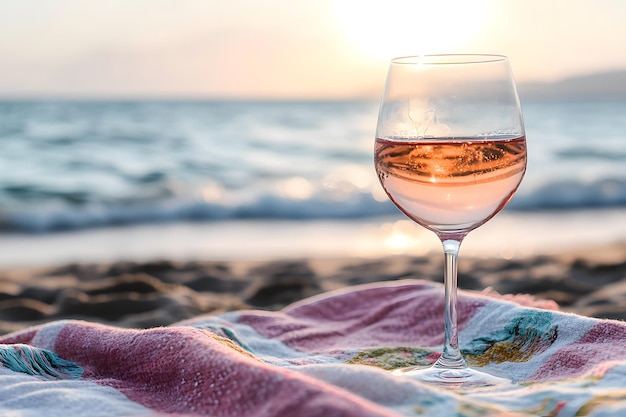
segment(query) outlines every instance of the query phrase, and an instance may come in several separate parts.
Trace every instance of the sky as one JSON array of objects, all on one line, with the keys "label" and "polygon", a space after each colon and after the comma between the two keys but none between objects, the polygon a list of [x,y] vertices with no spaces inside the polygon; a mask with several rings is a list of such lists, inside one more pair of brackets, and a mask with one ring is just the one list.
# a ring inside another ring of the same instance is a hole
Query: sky
[{"label": "sky", "polygon": [[354,98],[378,96],[382,89],[389,59],[395,56],[434,53],[495,53],[509,56],[518,82],[547,82],[581,74],[626,68],[626,0],[221,0],[0,0],[0,98],[28,97],[199,98]]}]

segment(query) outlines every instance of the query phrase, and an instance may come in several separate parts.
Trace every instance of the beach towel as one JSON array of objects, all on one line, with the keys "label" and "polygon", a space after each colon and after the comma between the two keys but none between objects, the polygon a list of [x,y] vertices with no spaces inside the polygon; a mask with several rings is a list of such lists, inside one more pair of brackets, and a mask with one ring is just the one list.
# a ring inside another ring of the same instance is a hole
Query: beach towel
[{"label": "beach towel", "polygon": [[554,304],[526,297],[459,291],[459,345],[470,365],[492,373],[511,377],[511,385],[460,390],[441,389],[389,372],[403,366],[432,364],[437,358],[443,342],[443,285],[417,280],[410,280],[355,286],[303,300],[278,311],[238,311],[190,319],[171,326],[146,329],[129,329],[83,321],[56,321],[3,336],[0,354],[0,416],[251,416],[318,417],[411,416],[626,416],[626,323],[558,312]]}]

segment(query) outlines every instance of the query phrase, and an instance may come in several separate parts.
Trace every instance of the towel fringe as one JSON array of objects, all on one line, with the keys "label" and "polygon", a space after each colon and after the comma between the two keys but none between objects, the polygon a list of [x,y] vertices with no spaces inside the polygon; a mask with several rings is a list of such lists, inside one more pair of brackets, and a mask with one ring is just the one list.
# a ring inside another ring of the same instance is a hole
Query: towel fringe
[{"label": "towel fringe", "polygon": [[16,372],[20,372],[50,380],[63,379],[80,379],[83,373],[83,368],[70,361],[63,359],[53,352],[24,344],[0,344],[0,363],[7,368]]}]

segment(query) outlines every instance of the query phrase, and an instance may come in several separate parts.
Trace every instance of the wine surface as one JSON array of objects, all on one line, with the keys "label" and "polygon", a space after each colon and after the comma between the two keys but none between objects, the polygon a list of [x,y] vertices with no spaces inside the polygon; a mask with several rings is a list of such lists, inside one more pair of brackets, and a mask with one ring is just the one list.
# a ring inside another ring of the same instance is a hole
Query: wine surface
[{"label": "wine surface", "polygon": [[526,169],[526,140],[523,136],[510,139],[477,139],[473,138],[435,139],[376,139],[375,152],[375,165],[380,182],[392,201],[410,218],[441,236],[452,235],[462,235],[484,223],[500,211],[510,199],[520,184]]}]

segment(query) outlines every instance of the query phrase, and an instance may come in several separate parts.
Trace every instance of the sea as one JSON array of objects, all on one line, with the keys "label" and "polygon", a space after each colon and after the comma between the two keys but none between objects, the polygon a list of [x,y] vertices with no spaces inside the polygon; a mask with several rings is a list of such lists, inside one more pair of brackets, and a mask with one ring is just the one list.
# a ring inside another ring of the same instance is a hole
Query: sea
[{"label": "sea", "polygon": [[[215,259],[255,259],[320,256],[372,256],[405,253],[419,255],[438,249],[433,234],[409,222],[385,196],[373,167],[373,145],[378,106],[377,101],[261,101],[195,100],[133,101],[20,100],[0,102],[0,266],[127,259],[172,258]],[[511,258],[565,246],[626,241],[626,100],[522,100],[529,154],[527,173],[520,188],[503,212],[468,236],[478,235],[470,253]]]}]

